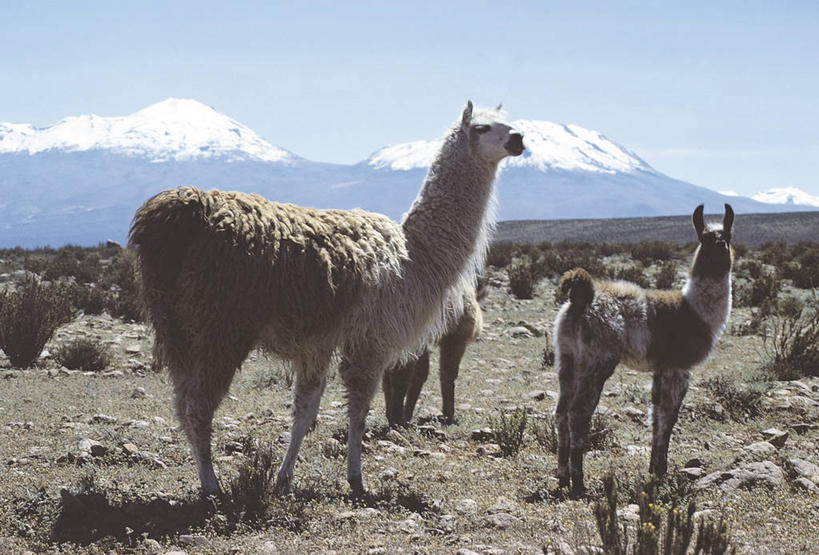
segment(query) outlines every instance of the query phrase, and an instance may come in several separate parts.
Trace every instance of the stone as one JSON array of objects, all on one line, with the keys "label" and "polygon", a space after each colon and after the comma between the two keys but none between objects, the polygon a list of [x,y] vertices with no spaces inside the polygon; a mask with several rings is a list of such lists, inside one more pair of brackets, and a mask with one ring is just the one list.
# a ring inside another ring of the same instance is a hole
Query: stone
[{"label": "stone", "polygon": [[491,428],[480,428],[482,429],[473,430],[470,435],[470,438],[474,441],[488,441],[494,439],[494,434]]},{"label": "stone", "polygon": [[160,543],[156,540],[151,538],[147,538],[142,544],[145,550],[148,555],[158,555],[161,551],[162,548]]},{"label": "stone", "polygon": [[819,486],[819,466],[800,458],[792,458],[788,460],[789,467],[801,477],[810,480]]},{"label": "stone", "polygon": [[496,500],[496,502],[486,510],[490,514],[505,512],[511,513],[515,511],[517,507],[515,502],[504,496],[499,496]]},{"label": "stone", "polygon": [[680,474],[689,478],[694,479],[701,477],[704,472],[702,468],[696,467],[686,467],[679,470]]},{"label": "stone", "polygon": [[635,504],[630,504],[617,510],[617,516],[627,521],[634,522],[639,522],[640,518],[639,511],[639,505]]},{"label": "stone", "polygon": [[787,440],[789,436],[789,432],[779,430],[775,428],[768,428],[770,429],[762,430],[761,435],[771,444],[777,448],[782,448]]},{"label": "stone", "polygon": [[625,407],[621,412],[628,417],[633,421],[637,423],[645,423],[645,412],[637,408],[633,407]]},{"label": "stone", "polygon": [[804,490],[815,494],[819,494],[819,486],[812,481],[804,477],[800,477],[794,480],[794,485],[799,488]]},{"label": "stone", "polygon": [[138,447],[132,443],[124,443],[122,446],[123,453],[128,456],[137,456],[140,451]]},{"label": "stone", "polygon": [[273,541],[268,540],[261,545],[258,550],[259,555],[271,555],[279,553],[279,551],[276,545]]},{"label": "stone", "polygon": [[503,512],[500,512],[491,514],[486,517],[486,521],[492,526],[497,528],[504,529],[514,526],[520,523],[520,519],[509,513]]},{"label": "stone", "polygon": [[526,398],[531,399],[537,401],[543,401],[546,397],[546,392],[543,390],[534,390],[527,393]]},{"label": "stone", "polygon": [[104,414],[99,413],[93,416],[89,419],[89,423],[100,424],[112,424],[117,422],[117,418]]},{"label": "stone", "polygon": [[147,395],[145,390],[144,387],[138,387],[134,389],[134,390],[131,394],[131,398],[134,399],[142,399],[146,397]]},{"label": "stone", "polygon": [[510,335],[515,338],[531,338],[535,335],[527,328],[523,326],[517,326],[510,329],[509,332]]},{"label": "stone", "polygon": [[689,459],[684,465],[685,468],[701,468],[705,466],[705,462],[703,459],[695,457],[696,458]]},{"label": "stone", "polygon": [[779,489],[785,487],[785,477],[783,471],[776,465],[769,461],[745,463],[736,468],[729,471],[720,471],[709,474],[697,481],[697,488],[701,490],[717,486],[726,491],[740,488],[749,489],[759,486],[765,486],[775,489]]},{"label": "stone", "polygon": [[472,499],[468,498],[460,499],[455,506],[455,511],[462,514],[474,514],[478,512],[478,506],[477,502]]},{"label": "stone", "polygon": [[748,458],[759,459],[764,459],[772,455],[776,452],[776,447],[767,441],[760,441],[751,444],[743,448],[743,455]]},{"label": "stone", "polygon": [[328,438],[322,443],[321,447],[321,451],[324,456],[328,458],[336,458],[343,455],[345,450],[343,445],[339,441],[334,438]]},{"label": "stone", "polygon": [[141,348],[139,344],[131,344],[127,346],[126,345],[125,351],[126,353],[131,354],[137,354],[141,352]]},{"label": "stone", "polygon": [[209,539],[202,535],[183,534],[179,536],[178,540],[180,544],[187,546],[202,547],[208,547],[211,543]]}]

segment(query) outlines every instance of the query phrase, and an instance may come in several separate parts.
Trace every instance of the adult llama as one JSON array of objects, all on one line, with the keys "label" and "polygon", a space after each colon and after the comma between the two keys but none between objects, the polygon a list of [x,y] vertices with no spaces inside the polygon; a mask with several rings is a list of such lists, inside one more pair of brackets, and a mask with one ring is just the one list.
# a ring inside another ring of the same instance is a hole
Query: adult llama
[{"label": "adult llama", "polygon": [[176,414],[191,445],[204,495],[220,493],[211,455],[212,417],[249,350],[257,346],[293,364],[295,377],[292,427],[289,446],[277,475],[277,490],[288,490],[303,437],[316,417],[330,361],[336,353],[348,404],[347,479],[354,494],[362,494],[361,447],[366,415],[383,371],[397,361],[410,358],[422,344],[443,334],[447,298],[460,298],[459,292],[483,263],[492,216],[493,181],[500,160],[523,151],[522,135],[514,131],[498,111],[474,110],[470,101],[443,143],[412,206],[400,225],[381,215],[358,210],[323,210],[271,202],[257,195],[182,187],[157,194],[136,211],[131,227],[130,244],[136,249],[141,292],[147,316],[155,330],[154,352],[159,363],[168,367],[173,384]]},{"label": "adult llama", "polygon": [[562,278],[558,291],[570,299],[559,309],[554,328],[554,345],[559,367],[560,392],[556,412],[558,439],[558,477],[561,487],[570,487],[575,496],[584,491],[583,460],[592,414],[597,405],[605,382],[620,362],[633,369],[652,372],[653,434],[649,471],[658,476],[665,475],[670,437],[688,386],[690,370],[708,357],[729,316],[731,307],[731,271],[733,260],[731,237],[734,214],[730,205],[726,204],[722,226],[703,223],[703,205],[698,206],[693,213],[693,223],[699,242],[687,280],[681,291],[646,290],[627,282],[594,281],[584,269],[569,270]]}]

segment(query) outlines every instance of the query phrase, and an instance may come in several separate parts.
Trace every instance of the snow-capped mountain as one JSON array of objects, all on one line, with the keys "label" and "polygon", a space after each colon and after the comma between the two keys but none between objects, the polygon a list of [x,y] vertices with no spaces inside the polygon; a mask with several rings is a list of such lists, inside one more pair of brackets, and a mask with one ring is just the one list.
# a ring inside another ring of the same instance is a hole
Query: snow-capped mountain
[{"label": "snow-capped mountain", "polygon": [[819,207],[819,196],[814,196],[796,187],[788,187],[786,188],[772,188],[754,195],[751,198],[760,202],[776,204],[804,205]]},{"label": "snow-capped mountain", "polygon": [[170,98],[124,117],[102,117],[94,115],[84,115],[66,118],[49,127],[37,129],[29,124],[0,124],[0,153],[27,153],[31,155],[54,150],[73,152],[100,150],[162,162],[171,160],[184,161],[218,157],[231,161],[239,159],[278,162],[291,160],[295,157],[284,149],[274,146],[262,139],[246,126],[194,100]]},{"label": "snow-capped mountain", "polygon": [[[511,125],[524,135],[526,149],[521,156],[507,159],[504,164],[511,167],[528,167],[543,171],[556,170],[609,173],[643,171],[656,173],[654,169],[632,152],[611,141],[599,133],[576,125],[563,125],[545,121],[517,120]],[[367,158],[367,164],[377,169],[387,168],[395,170],[425,169],[430,165],[443,140],[439,139],[417,141],[384,147]]]},{"label": "snow-capped mountain", "polygon": [[[124,241],[132,214],[148,197],[162,190],[185,184],[258,193],[273,200],[319,207],[364,208],[399,219],[413,201],[442,139],[429,139],[385,147],[356,165],[341,165],[309,161],[259,138],[250,128],[194,100],[169,99],[124,117],[81,116],[68,118],[41,130],[27,124],[0,124],[0,247],[76,244],[92,244],[109,239]],[[498,220],[627,217],[687,214],[699,203],[705,203],[707,211],[721,212],[723,202],[730,202],[737,213],[805,210],[811,207],[794,205],[803,199],[792,195],[790,204],[768,204],[741,197],[731,197],[665,176],[632,152],[592,130],[542,121],[520,120],[512,124],[523,133],[527,149],[521,157],[504,160],[497,184]]]}]

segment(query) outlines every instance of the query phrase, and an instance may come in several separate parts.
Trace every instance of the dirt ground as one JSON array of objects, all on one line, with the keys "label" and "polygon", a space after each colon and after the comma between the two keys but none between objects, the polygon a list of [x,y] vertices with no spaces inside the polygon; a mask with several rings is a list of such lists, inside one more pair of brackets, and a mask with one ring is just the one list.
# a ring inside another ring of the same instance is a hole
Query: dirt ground
[{"label": "dirt ground", "polygon": [[[151,371],[151,332],[145,325],[123,323],[106,315],[81,317],[60,329],[46,349],[51,352],[70,338],[88,337],[109,345],[114,356],[111,365],[99,374],[65,370],[47,353],[33,370],[12,369],[2,354],[0,363],[0,551],[126,552],[141,553],[189,552],[334,553],[452,552],[479,553],[600,552],[592,506],[601,494],[601,478],[611,470],[620,482],[622,518],[633,521],[638,477],[647,473],[650,442],[650,376],[620,367],[606,385],[597,413],[607,442],[586,455],[587,497],[572,501],[556,488],[556,458],[540,435],[554,411],[558,388],[556,369],[542,362],[555,314],[552,282],[541,280],[531,301],[512,298],[503,271],[493,270],[485,309],[483,338],[468,348],[456,386],[456,424],[445,427],[438,419],[441,408],[435,358],[412,425],[399,431],[387,429],[382,397],[376,397],[369,417],[363,468],[369,495],[351,500],[345,478],[345,409],[341,383],[332,376],[323,399],[315,430],[304,441],[291,495],[273,499],[264,521],[234,525],[199,496],[195,465],[171,409],[171,388],[166,374]],[[696,370],[671,442],[666,503],[695,499],[699,518],[724,516],[738,552],[819,552],[819,474],[793,460],[819,465],[819,379],[809,378],[788,382],[766,382],[759,413],[733,410],[704,383],[720,375],[739,388],[751,383],[765,359],[761,337],[727,333],[720,339],[710,359]],[[286,373],[278,363],[254,352],[239,372],[215,419],[213,443],[218,476],[227,485],[247,458],[247,437],[272,444],[277,465],[287,446],[291,397]],[[489,429],[502,410],[525,406],[529,423],[519,453],[503,458]],[[728,478],[738,468],[768,469],[770,475],[737,484]],[[735,309],[728,328],[750,318],[749,309]]]}]

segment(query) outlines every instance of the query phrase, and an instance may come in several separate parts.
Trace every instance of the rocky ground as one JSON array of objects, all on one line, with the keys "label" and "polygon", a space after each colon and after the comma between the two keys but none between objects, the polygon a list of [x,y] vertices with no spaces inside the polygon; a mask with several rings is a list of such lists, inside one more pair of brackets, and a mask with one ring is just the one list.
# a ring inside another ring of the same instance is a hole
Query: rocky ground
[{"label": "rocky ground", "polygon": [[[478,553],[597,552],[601,544],[591,507],[601,494],[601,478],[611,470],[620,482],[619,514],[624,522],[637,521],[637,482],[647,471],[650,440],[650,376],[621,367],[605,386],[595,425],[601,439],[586,458],[588,497],[570,501],[557,487],[548,431],[558,392],[556,369],[543,361],[555,312],[552,282],[541,281],[532,300],[517,300],[508,293],[505,273],[490,274],[490,294],[484,305],[485,329],[481,340],[468,349],[456,387],[456,425],[444,426],[438,420],[441,402],[434,370],[422,395],[413,425],[405,429],[388,430],[381,397],[375,400],[370,416],[363,464],[369,495],[359,500],[349,498],[344,473],[345,408],[339,380],[330,379],[315,429],[307,438],[297,467],[293,494],[272,499],[263,521],[235,523],[198,498],[195,466],[171,411],[171,388],[166,374],[151,370],[151,331],[142,324],[127,324],[107,316],[82,316],[59,330],[47,349],[51,353],[70,338],[89,337],[110,346],[114,361],[99,374],[65,370],[47,352],[33,370],[12,369],[0,355],[0,552],[44,551],[165,553],[170,552],[291,552],[342,553],[441,552]],[[785,382],[762,382],[756,377],[765,357],[760,337],[725,334],[709,360],[696,371],[671,443],[669,478],[661,489],[664,505],[695,499],[699,518],[726,518],[733,544],[741,552],[819,552],[819,381],[815,377]],[[254,352],[237,376],[215,419],[214,447],[218,474],[226,485],[249,458],[249,437],[272,444],[277,465],[288,443],[290,397],[288,376],[282,366]],[[502,410],[525,406],[528,423],[521,450],[512,457],[502,457],[491,427]],[[719,376],[726,390],[755,388],[763,392],[759,406],[744,407],[712,385]],[[736,309],[730,322],[736,325],[750,318],[749,309]]]}]

